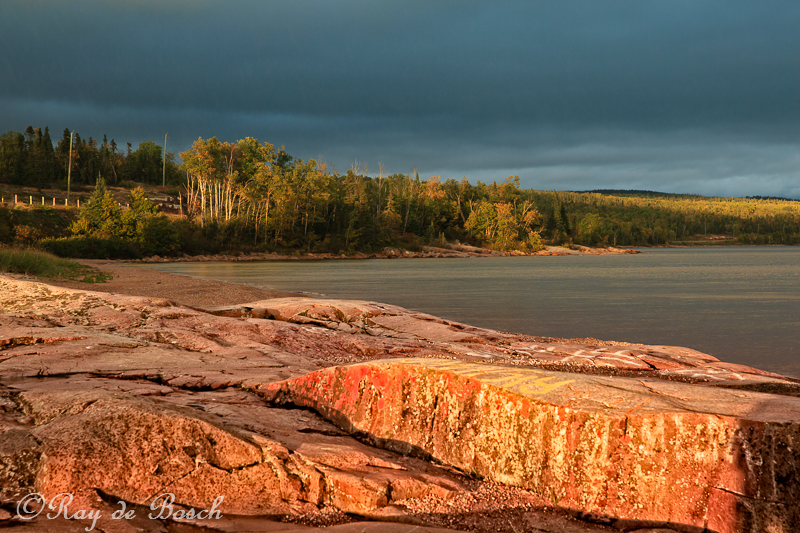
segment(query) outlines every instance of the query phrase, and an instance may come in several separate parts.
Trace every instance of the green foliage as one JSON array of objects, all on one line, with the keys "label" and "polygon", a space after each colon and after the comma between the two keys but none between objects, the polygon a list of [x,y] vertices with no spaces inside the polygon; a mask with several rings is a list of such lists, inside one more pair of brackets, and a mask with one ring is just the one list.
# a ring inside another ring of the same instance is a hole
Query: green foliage
[{"label": "green foliage", "polygon": [[0,136],[0,179],[16,184],[24,183],[26,165],[27,165],[27,154],[24,137],[21,133],[10,131]]},{"label": "green foliage", "polygon": [[[636,191],[566,192],[524,190],[517,176],[511,176],[501,182],[470,184],[468,180],[421,179],[417,173],[386,175],[380,165],[377,174],[356,163],[343,175],[312,159],[305,161],[250,136],[235,143],[200,138],[182,156],[184,162],[180,172],[168,153],[167,170],[176,185],[186,177],[185,190],[169,189],[171,197],[181,193],[186,218],[175,221],[159,216],[157,208],[133,181],[160,183],[163,149],[153,142],[140,143],[138,150],[119,153],[113,139],[102,143],[76,135],[72,155],[73,191],[89,190],[87,184],[97,180],[97,186],[71,227],[72,235],[88,240],[64,239],[64,225],[52,222],[52,213],[36,211],[44,223],[29,215],[34,209],[0,211],[0,243],[30,244],[44,240],[52,247],[72,256],[103,257],[129,257],[141,255],[211,254],[236,250],[371,252],[390,246],[407,248],[458,240],[502,250],[536,251],[546,244],[580,244],[596,246],[655,246],[678,243],[711,242],[711,236],[726,236],[743,244],[797,244],[800,240],[800,203],[772,198],[726,199]],[[48,131],[30,127],[23,133],[9,132],[0,137],[0,177],[17,184],[38,185],[51,178],[63,185],[70,153],[69,129],[54,150]],[[104,183],[123,183],[131,190],[127,208],[118,205]]]},{"label": "green foliage", "polygon": [[181,247],[181,252],[191,255],[213,255],[222,252],[224,248],[222,239],[217,225],[211,225],[202,227],[184,218],[173,222],[172,226],[177,230]]},{"label": "green foliage", "polygon": [[74,235],[83,236],[89,236],[101,238],[122,237],[124,232],[122,225],[121,208],[107,188],[103,179],[99,177],[94,191],[89,200],[80,210],[78,218],[70,228]]},{"label": "green foliage", "polygon": [[789,244],[800,229],[800,203],[783,201],[778,212],[767,201],[710,199],[689,195],[647,195],[640,197],[628,192],[626,197],[598,194],[523,190],[519,186],[519,177],[512,176],[500,183],[471,185],[466,179],[441,181],[437,176],[423,181],[416,175],[370,175],[360,172],[358,163],[344,175],[332,173],[312,160],[305,162],[249,137],[235,145],[199,138],[192,150],[183,154],[190,175],[189,214],[202,225],[214,223],[237,228],[219,243],[226,247],[250,234],[253,244],[283,250],[369,251],[402,244],[405,235],[430,243],[441,243],[443,239],[458,239],[502,250],[535,250],[547,242],[557,244],[573,242],[589,245],[663,245],[710,232],[736,236],[744,231],[758,235],[760,222],[765,242]]},{"label": "green foliage", "polygon": [[527,242],[525,243],[528,251],[532,252],[536,252],[540,251],[544,249],[544,244],[541,237],[540,233],[532,230],[529,232]]},{"label": "green foliage", "polygon": [[530,201],[526,200],[518,203],[481,201],[472,209],[464,227],[469,232],[483,244],[502,251],[517,250],[539,251],[543,246],[539,232],[533,228],[539,221],[540,217],[537,210]]},{"label": "green foliage", "polygon": [[19,185],[26,185],[40,188],[58,179],[58,166],[48,128],[43,130],[29,126],[23,134],[11,131],[0,136],[0,178]]},{"label": "green foliage", "polygon": [[111,277],[107,274],[87,266],[60,258],[46,252],[31,249],[13,248],[0,248],[0,271],[4,272],[19,273],[53,279],[69,279],[92,283],[108,281]]},{"label": "green foliage", "polygon": [[143,257],[138,243],[118,238],[104,238],[80,236],[44,239],[38,243],[41,248],[60,257],[92,259],[139,259]]},{"label": "green foliage", "polygon": [[131,182],[161,184],[166,170],[166,183],[181,183],[182,175],[172,153],[167,153],[167,161],[164,167],[163,147],[151,141],[140,143],[139,148],[133,151],[129,148],[127,153],[118,152],[118,147],[114,140],[103,136],[102,144],[92,138],[84,139],[76,132],[71,146],[70,129],[65,129],[60,140],[54,148],[48,127],[42,129],[29,126],[24,133],[10,131],[0,137],[0,179],[18,185],[38,187],[57,186],[66,189],[66,180],[70,170],[70,153],[72,157],[71,185],[92,184],[99,177],[110,183]]},{"label": "green foliage", "polygon": [[142,251],[145,256],[159,255],[162,256],[175,256],[180,250],[181,244],[179,230],[164,216],[152,216],[144,219],[141,229],[141,233],[140,242]]},{"label": "green foliage", "polygon": [[582,243],[593,246],[604,242],[604,219],[595,213],[588,213],[582,217],[578,226],[576,236],[577,240]]},{"label": "green foliage", "polygon": [[[587,245],[636,246],[647,246],[683,243],[703,243],[711,235],[735,238],[741,243],[778,244],[797,244],[795,234],[800,232],[800,202],[775,199],[721,198],[709,198],[690,195],[670,195],[647,193],[643,196],[634,196],[628,190],[623,197],[608,194],[537,191],[530,191],[532,199],[539,206],[560,204],[564,207],[575,233],[574,240],[578,243]],[[546,235],[552,239],[553,213],[551,209],[548,214]]]},{"label": "green foliage", "polygon": [[141,187],[137,187],[130,192],[128,198],[128,209],[121,213],[119,223],[119,229],[117,235],[123,238],[131,239],[140,243],[146,241],[145,228],[148,224],[148,220],[153,217],[158,213],[158,208],[154,203],[150,201],[145,191]]},{"label": "green foliage", "polygon": [[73,234],[73,238],[48,239],[41,242],[41,246],[55,254],[64,257],[104,258],[113,259],[130,259],[139,258],[145,255],[176,255],[180,250],[180,230],[163,215],[158,215],[158,207],[150,201],[145,191],[140,187],[133,189],[128,196],[128,208],[124,209],[116,202],[102,179],[98,179],[96,187],[88,202],[80,209],[77,220],[70,227]]},{"label": "green foliage", "polygon": [[139,144],[138,149],[129,153],[126,157],[119,157],[119,174],[121,179],[131,182],[154,184],[161,184],[166,178],[166,183],[175,184],[181,181],[182,176],[175,161],[175,155],[168,152],[166,164],[164,166],[163,147],[150,140]]},{"label": "green foliage", "polygon": [[162,180],[163,168],[162,147],[157,145],[152,141],[147,141],[139,144],[138,149],[130,154],[125,161],[124,174],[125,178],[135,182],[150,183],[160,183]]},{"label": "green foliage", "polygon": [[26,205],[13,208],[0,207],[0,244],[23,246],[31,245],[40,239],[58,237],[68,234],[68,229],[74,218],[74,210],[53,209],[49,207],[36,205],[32,207]]},{"label": "green foliage", "polygon": [[[113,197],[102,179],[98,179],[95,190],[89,200],[80,211],[77,219],[71,227],[72,235],[105,239],[119,239],[128,240],[141,244],[144,250],[156,249],[174,254],[177,247],[168,242],[176,233],[167,223],[157,216],[158,208],[148,197],[143,188],[137,187],[130,192],[128,198],[128,208],[124,210]],[[164,236],[156,234],[156,228],[162,228],[167,232]]]}]

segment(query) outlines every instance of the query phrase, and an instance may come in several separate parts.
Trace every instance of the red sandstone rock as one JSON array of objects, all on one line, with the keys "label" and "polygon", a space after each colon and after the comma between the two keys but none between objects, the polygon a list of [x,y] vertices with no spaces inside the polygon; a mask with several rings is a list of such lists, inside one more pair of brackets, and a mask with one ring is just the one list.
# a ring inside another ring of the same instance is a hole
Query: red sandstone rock
[{"label": "red sandstone rock", "polygon": [[380,446],[403,453],[430,454],[434,459],[491,480],[527,488],[560,507],[633,521],[667,523],[679,527],[707,528],[720,533],[773,531],[788,532],[800,521],[800,468],[793,448],[800,439],[800,399],[659,381],[579,375],[484,364],[416,359],[407,359],[329,368],[277,384],[267,384],[260,390],[267,400],[312,408],[345,430],[366,432]]},{"label": "red sandstone rock", "polygon": [[[259,386],[308,375],[332,365],[400,357],[442,358],[506,363],[505,373],[532,366],[635,375],[659,394],[643,389],[625,392],[643,401],[634,403],[585,391],[571,399],[548,456],[568,458],[578,441],[620,451],[613,468],[629,473],[627,485],[641,481],[650,493],[671,488],[666,481],[637,471],[633,444],[614,440],[623,419],[636,425],[668,413],[707,420],[707,400],[717,394],[743,402],[735,412],[720,412],[706,426],[727,443],[718,482],[732,493],[714,489],[706,499],[708,516],[751,512],[754,519],[790,517],[775,504],[797,493],[797,480],[785,445],[796,422],[784,413],[787,397],[721,389],[699,389],[656,379],[662,377],[790,393],[797,391],[795,381],[746,367],[727,365],[694,350],[593,341],[536,338],[481,329],[379,303],[285,298],[209,311],[182,307],[169,301],[72,290],[0,277],[0,501],[6,508],[26,492],[72,490],[87,506],[109,509],[120,498],[135,504],[147,501],[157,489],[170,487],[185,505],[208,505],[221,489],[229,495],[225,511],[251,515],[276,513],[309,523],[336,523],[347,520],[342,510],[373,519],[512,532],[521,524],[529,531],[585,531],[588,526],[543,508],[551,497],[499,486],[496,493],[450,470],[364,445],[306,411],[271,408],[252,392]],[[487,444],[486,417],[458,407],[467,397],[437,407],[438,419],[414,412],[423,402],[399,412],[394,423],[417,427],[419,434],[397,431],[373,440],[377,443],[427,456],[431,452],[415,440],[454,419],[464,423],[449,450],[458,457]],[[539,479],[534,486],[563,491],[563,505],[581,513],[594,509],[600,523],[613,524],[633,508],[581,500],[580,494],[599,494],[592,478],[577,476],[582,464],[562,460],[566,466]],[[500,420],[526,428],[528,434],[550,434],[538,427],[530,429],[531,412],[520,418],[525,397],[513,390],[492,389],[493,398],[509,400]],[[260,518],[230,517],[223,531],[274,527]],[[619,378],[584,375],[580,383],[617,392]],[[517,482],[488,458],[479,464],[488,478]],[[381,421],[403,396],[388,396],[372,407]],[[592,420],[604,429],[599,436],[581,433],[581,420]],[[168,523],[144,521],[126,529],[166,530]],[[25,530],[58,531],[57,522],[37,521]],[[103,531],[119,531],[120,522],[103,522]],[[375,392],[362,390],[364,406],[373,401]],[[536,457],[525,449],[516,454],[534,463]],[[298,391],[281,384],[286,399]],[[757,418],[743,417],[744,409],[759,413]],[[615,494],[633,490],[622,483]],[[672,394],[673,385],[690,393]],[[704,413],[684,413],[701,405]],[[552,378],[545,385],[573,378]],[[715,443],[709,455],[724,449]],[[456,381],[474,379],[453,374]],[[562,392],[577,384],[561,385]]]}]

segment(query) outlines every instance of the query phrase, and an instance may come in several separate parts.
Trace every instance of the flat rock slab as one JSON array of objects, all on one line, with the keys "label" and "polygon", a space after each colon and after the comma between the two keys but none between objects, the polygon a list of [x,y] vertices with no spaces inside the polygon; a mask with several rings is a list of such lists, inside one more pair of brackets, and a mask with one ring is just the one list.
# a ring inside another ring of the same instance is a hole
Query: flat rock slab
[{"label": "flat rock slab", "polygon": [[479,328],[391,305],[366,301],[299,298],[276,298],[231,306],[208,307],[203,310],[216,315],[243,318],[265,318],[293,323],[321,326],[337,332],[395,341],[395,348],[419,356],[431,351],[440,355],[469,360],[498,361],[544,367],[553,370],[615,374],[651,375],[668,379],[688,381],[800,396],[800,381],[747,366],[723,362],[717,358],[689,348],[670,346],[655,346],[591,339],[559,339],[536,337]]},{"label": "flat rock slab", "polygon": [[635,379],[555,372],[520,367],[418,358],[380,361],[329,368],[279,383],[265,384],[259,391],[268,401],[309,407],[348,431],[362,432],[379,445],[402,453],[426,456],[485,478],[530,489],[557,506],[609,517],[699,531],[736,532],[794,532],[800,519],[800,460],[800,402],[798,398],[648,379]]}]

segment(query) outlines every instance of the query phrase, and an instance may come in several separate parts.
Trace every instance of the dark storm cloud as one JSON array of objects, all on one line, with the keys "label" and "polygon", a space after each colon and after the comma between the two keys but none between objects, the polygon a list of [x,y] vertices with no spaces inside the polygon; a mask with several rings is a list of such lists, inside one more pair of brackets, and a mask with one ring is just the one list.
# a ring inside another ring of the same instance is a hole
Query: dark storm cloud
[{"label": "dark storm cloud", "polygon": [[0,60],[0,127],[22,131],[28,124],[75,128],[84,135],[115,137],[118,142],[157,139],[169,130],[173,149],[184,150],[199,136],[233,140],[251,135],[281,145],[302,158],[322,157],[342,172],[356,159],[385,163],[390,172],[408,172],[415,165],[423,175],[490,180],[519,174],[527,185],[542,188],[640,188],[723,194],[780,194],[800,197],[800,177],[797,156],[800,140],[800,31],[800,4],[793,2],[474,2],[238,1],[58,2],[5,0],[0,7],[0,33],[4,52]]}]

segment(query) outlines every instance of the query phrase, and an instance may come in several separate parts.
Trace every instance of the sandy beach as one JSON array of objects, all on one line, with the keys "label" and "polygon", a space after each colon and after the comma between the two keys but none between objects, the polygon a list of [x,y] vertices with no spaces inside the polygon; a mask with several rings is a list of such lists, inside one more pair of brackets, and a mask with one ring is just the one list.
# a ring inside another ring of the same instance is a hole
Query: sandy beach
[{"label": "sandy beach", "polygon": [[125,262],[106,260],[80,260],[80,263],[96,268],[111,275],[113,279],[104,283],[87,283],[76,281],[57,281],[45,280],[48,284],[67,288],[139,296],[169,299],[179,304],[193,306],[211,306],[232,305],[273,298],[292,297],[302,297],[302,294],[263,290],[255,287],[212,280],[197,279],[186,276],[163,272]]}]

